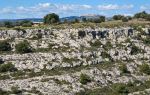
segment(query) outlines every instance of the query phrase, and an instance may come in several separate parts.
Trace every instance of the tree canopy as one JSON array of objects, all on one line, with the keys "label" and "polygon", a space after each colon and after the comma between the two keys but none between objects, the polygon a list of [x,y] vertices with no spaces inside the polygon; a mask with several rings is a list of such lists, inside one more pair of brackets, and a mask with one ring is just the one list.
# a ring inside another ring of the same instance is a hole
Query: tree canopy
[{"label": "tree canopy", "polygon": [[53,13],[49,14],[48,13],[45,17],[44,15],[44,22],[45,24],[49,24],[58,23],[59,21],[59,16],[57,14]]}]

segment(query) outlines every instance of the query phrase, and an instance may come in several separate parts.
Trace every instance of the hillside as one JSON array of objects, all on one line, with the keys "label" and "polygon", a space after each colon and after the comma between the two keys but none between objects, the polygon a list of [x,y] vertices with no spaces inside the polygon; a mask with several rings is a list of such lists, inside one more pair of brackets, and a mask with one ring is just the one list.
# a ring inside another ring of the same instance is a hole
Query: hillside
[{"label": "hillside", "polygon": [[0,58],[0,94],[4,95],[11,94],[20,94],[27,95],[25,94],[38,95],[46,94],[51,95],[115,95],[140,95],[145,93],[150,94],[150,69],[149,65],[150,59],[150,43],[149,39],[150,35],[150,28],[134,27],[106,28],[100,28],[98,27],[92,28],[78,28],[54,29],[50,28],[44,29],[26,29],[14,30],[10,29],[4,30],[0,30],[0,49],[1,53]]}]

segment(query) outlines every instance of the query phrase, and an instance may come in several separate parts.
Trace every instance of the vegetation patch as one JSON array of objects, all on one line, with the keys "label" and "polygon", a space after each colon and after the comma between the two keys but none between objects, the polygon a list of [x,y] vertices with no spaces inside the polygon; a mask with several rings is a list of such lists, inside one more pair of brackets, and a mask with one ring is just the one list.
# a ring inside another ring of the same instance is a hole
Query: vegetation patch
[{"label": "vegetation patch", "polygon": [[81,74],[80,77],[80,83],[85,85],[86,84],[90,82],[91,82],[91,78],[87,75],[85,74]]}]

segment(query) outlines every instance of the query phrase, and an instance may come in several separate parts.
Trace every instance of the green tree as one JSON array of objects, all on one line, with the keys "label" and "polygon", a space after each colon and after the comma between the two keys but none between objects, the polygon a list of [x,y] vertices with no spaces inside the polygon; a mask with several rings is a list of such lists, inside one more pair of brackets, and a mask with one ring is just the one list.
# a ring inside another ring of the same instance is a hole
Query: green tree
[{"label": "green tree", "polygon": [[134,16],[134,18],[146,18],[146,17],[148,14],[144,11],[142,12],[136,13]]},{"label": "green tree", "polygon": [[28,20],[23,20],[25,21],[21,21],[20,24],[21,26],[26,27],[30,27],[34,24],[32,22]]},{"label": "green tree", "polygon": [[125,16],[121,15],[114,15],[113,18],[115,20],[120,20]]},{"label": "green tree", "polygon": [[105,22],[105,16],[100,16],[99,18],[100,22]]},{"label": "green tree", "polygon": [[128,18],[126,17],[122,17],[122,22],[128,22]]},{"label": "green tree", "polygon": [[74,22],[77,23],[79,23],[79,19],[75,18]]},{"label": "green tree", "polygon": [[16,52],[19,53],[28,53],[32,52],[32,49],[29,43],[25,40],[26,41],[21,42],[17,44],[16,43],[15,49],[16,47]]},{"label": "green tree", "polygon": [[84,16],[82,19],[83,22],[87,22],[87,20]]},{"label": "green tree", "polygon": [[57,14],[53,13],[49,14],[48,13],[45,17],[44,15],[44,22],[45,24],[49,24],[58,23],[59,21],[59,16]]},{"label": "green tree", "polygon": [[14,27],[13,23],[8,21],[6,21],[5,23],[4,21],[4,26],[8,28],[10,28]]}]

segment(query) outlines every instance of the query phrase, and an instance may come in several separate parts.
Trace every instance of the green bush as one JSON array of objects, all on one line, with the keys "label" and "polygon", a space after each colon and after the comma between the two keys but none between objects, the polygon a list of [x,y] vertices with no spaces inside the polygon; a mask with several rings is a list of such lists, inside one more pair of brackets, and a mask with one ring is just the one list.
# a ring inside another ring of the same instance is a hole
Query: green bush
[{"label": "green bush", "polygon": [[143,43],[147,45],[150,45],[150,37],[146,37],[148,38],[143,39]]},{"label": "green bush", "polygon": [[3,64],[4,62],[0,57],[0,64]]},{"label": "green bush", "polygon": [[122,22],[128,22],[128,18],[127,17],[123,17],[122,20]]},{"label": "green bush", "polygon": [[30,21],[26,20],[22,21],[20,23],[21,26],[26,27],[30,27],[34,24]]},{"label": "green bush", "polygon": [[150,75],[150,69],[149,65],[144,63],[145,64],[140,65],[139,69],[140,67],[140,72],[144,73],[148,75]]},{"label": "green bush", "polygon": [[113,18],[115,20],[120,20],[125,16],[121,15],[114,15]]},{"label": "green bush", "polygon": [[10,28],[14,27],[13,23],[8,21],[6,21],[5,23],[4,21],[4,26],[8,28]]},{"label": "green bush", "polygon": [[90,45],[93,47],[97,47],[97,48],[101,46],[103,44],[98,40],[97,39],[94,43],[90,42]]},{"label": "green bush", "polygon": [[121,64],[119,67],[119,68],[122,74],[123,73],[129,73],[129,72],[126,65],[125,64]]},{"label": "green bush", "polygon": [[102,47],[106,50],[110,50],[113,46],[110,41],[106,41],[108,42]]},{"label": "green bush", "polygon": [[112,87],[112,89],[116,92],[121,94],[125,94],[129,93],[129,92],[126,85],[122,83],[116,83],[118,84],[114,84]]},{"label": "green bush", "polygon": [[0,67],[0,72],[6,72],[11,71],[9,72],[17,71],[17,67],[16,69],[15,67],[12,63],[9,63],[5,64],[1,64]]},{"label": "green bush", "polygon": [[11,49],[11,45],[6,41],[0,41],[0,51],[10,51]]},{"label": "green bush", "polygon": [[22,93],[21,89],[20,91],[18,87],[13,87],[15,86],[11,87],[11,90],[12,94],[21,94]]},{"label": "green bush", "polygon": [[8,92],[3,90],[0,88],[0,95],[9,95],[9,93]]},{"label": "green bush", "polygon": [[16,52],[19,53],[29,53],[33,51],[30,45],[27,41],[22,41],[24,42],[21,42],[17,44],[16,43],[15,49],[16,47]]},{"label": "green bush", "polygon": [[108,53],[103,51],[101,54],[102,58],[107,58],[111,59],[111,57]]},{"label": "green bush", "polygon": [[81,74],[80,77],[80,83],[83,84],[88,84],[86,83],[91,82],[91,80],[89,76],[85,74]]},{"label": "green bush", "polygon": [[140,50],[137,46],[133,45],[132,45],[130,54],[133,55],[137,55],[135,54],[141,53],[141,48]]}]

